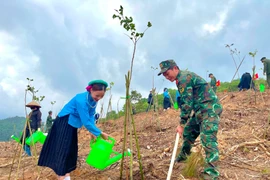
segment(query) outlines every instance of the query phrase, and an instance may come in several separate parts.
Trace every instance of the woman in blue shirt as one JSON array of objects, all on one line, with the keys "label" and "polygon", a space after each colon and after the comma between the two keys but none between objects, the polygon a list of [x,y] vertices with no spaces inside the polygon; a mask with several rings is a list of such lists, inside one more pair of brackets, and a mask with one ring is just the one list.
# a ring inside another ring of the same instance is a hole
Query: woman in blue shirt
[{"label": "woman in blue shirt", "polygon": [[164,95],[163,105],[164,111],[171,108],[171,104],[170,97],[168,91],[167,87],[166,89],[165,87],[164,90],[163,97]]},{"label": "woman in blue shirt", "polygon": [[59,180],[63,180],[70,179],[70,172],[76,169],[76,165],[78,153],[78,138],[77,129],[82,127],[83,124],[87,130],[95,136],[100,136],[105,139],[108,139],[108,135],[95,126],[95,111],[98,101],[103,98],[106,91],[108,85],[105,81],[101,80],[95,80],[90,82],[87,87],[87,92],[82,93],[78,94],[69,101],[59,113],[50,131],[42,148],[38,163],[39,166],[45,166],[50,168],[54,170],[57,175]]}]

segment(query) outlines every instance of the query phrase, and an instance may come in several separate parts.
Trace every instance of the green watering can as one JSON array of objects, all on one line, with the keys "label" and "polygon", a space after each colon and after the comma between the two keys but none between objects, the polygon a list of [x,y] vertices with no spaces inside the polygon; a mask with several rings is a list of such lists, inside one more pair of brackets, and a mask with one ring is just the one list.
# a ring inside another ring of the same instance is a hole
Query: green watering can
[{"label": "green watering can", "polygon": [[[122,153],[119,153],[113,150],[114,145],[116,140],[111,137],[108,137],[108,141],[103,139],[100,136],[96,138],[96,141],[92,140],[91,139],[90,144],[91,150],[86,160],[86,163],[91,166],[100,170],[102,170],[118,161],[122,158]],[[127,152],[124,152],[124,156],[130,156],[131,154],[129,148]],[[110,156],[114,154],[116,156],[110,157]]]},{"label": "green watering can", "polygon": [[260,92],[264,92],[265,90],[265,85],[264,84],[260,84]]},{"label": "green watering can", "polygon": [[177,111],[179,108],[178,103],[176,101],[174,104],[174,107]]},{"label": "green watering can", "polygon": [[[41,131],[37,131],[33,133],[32,136],[31,136],[27,138],[26,139],[25,141],[27,145],[32,146],[38,142],[42,143],[40,144],[44,144],[44,143],[46,139],[46,135]],[[21,143],[19,138],[13,135],[10,137],[16,141],[16,142]]]},{"label": "green watering can", "polygon": [[44,144],[44,143],[46,139],[46,135],[44,135],[42,131],[35,131],[30,137],[26,139],[26,144],[30,146],[31,146],[37,143],[38,142],[42,143],[40,144]]}]

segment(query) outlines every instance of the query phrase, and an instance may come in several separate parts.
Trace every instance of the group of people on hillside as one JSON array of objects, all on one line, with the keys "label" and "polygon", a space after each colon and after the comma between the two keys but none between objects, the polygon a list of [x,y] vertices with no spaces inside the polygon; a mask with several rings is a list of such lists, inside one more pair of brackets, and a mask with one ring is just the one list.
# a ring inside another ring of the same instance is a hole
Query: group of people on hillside
[{"label": "group of people on hillside", "polygon": [[[172,106],[172,99],[167,88],[164,88],[163,93],[163,111],[165,111],[171,108]],[[147,113],[150,110],[152,105],[154,105],[154,111],[156,111],[152,90],[151,90],[148,96],[148,100],[147,101],[148,105],[146,111]],[[217,88],[217,84],[216,86],[217,81],[213,74],[211,72],[209,75],[210,79],[211,77],[210,85],[214,92],[216,92]],[[180,106],[180,94],[178,90],[176,91],[175,100],[177,104],[179,108]]]},{"label": "group of people on hillside", "polygon": [[[163,110],[166,111],[166,110],[171,108],[171,102],[169,93],[167,88],[164,88],[163,95]],[[148,100],[147,101],[148,105],[146,111],[147,113],[150,110],[152,105],[154,106],[154,111],[156,111],[156,107],[155,107],[153,95],[152,90],[151,90],[148,96]]]},{"label": "group of people on hillside", "polygon": [[[191,149],[197,137],[200,136],[201,143],[205,153],[205,166],[201,176],[205,179],[217,179],[220,175],[218,168],[219,153],[217,139],[218,128],[222,111],[222,106],[216,94],[216,79],[212,74],[208,74],[211,79],[210,84],[196,73],[180,69],[174,60],[166,60],[159,63],[160,71],[157,76],[162,75],[168,80],[175,83],[178,90],[177,101],[181,110],[179,122],[176,131],[183,139],[182,146],[175,162],[184,162],[191,153]],[[109,135],[98,128],[95,122],[95,112],[98,101],[104,97],[108,85],[106,81],[100,80],[94,80],[89,82],[85,92],[75,95],[63,108],[58,114],[54,121],[43,146],[39,158],[38,165],[48,167],[54,170],[57,175],[59,180],[70,180],[70,172],[76,169],[76,165],[78,153],[78,137],[77,130],[84,125],[91,134],[96,137],[100,136],[104,139],[108,139]],[[35,118],[38,120],[31,122],[31,127],[33,131],[37,130],[40,126],[41,118],[40,106],[31,104],[26,105],[32,109],[30,115],[31,119]],[[261,58],[264,65],[264,72],[267,76],[268,86],[270,83],[270,61],[265,58]],[[164,99],[164,108],[170,108],[170,98],[167,87],[163,91]],[[148,98],[148,105],[147,112],[153,104],[153,95],[151,91]]]},{"label": "group of people on hillside", "polygon": [[[241,76],[240,81],[238,85],[239,91],[245,90],[252,89],[256,91],[257,91],[255,84],[253,80],[254,79],[249,72],[246,72]],[[265,57],[263,57],[262,56],[261,61],[263,64],[263,75],[266,75],[266,82],[269,89],[270,85],[270,60]]]}]

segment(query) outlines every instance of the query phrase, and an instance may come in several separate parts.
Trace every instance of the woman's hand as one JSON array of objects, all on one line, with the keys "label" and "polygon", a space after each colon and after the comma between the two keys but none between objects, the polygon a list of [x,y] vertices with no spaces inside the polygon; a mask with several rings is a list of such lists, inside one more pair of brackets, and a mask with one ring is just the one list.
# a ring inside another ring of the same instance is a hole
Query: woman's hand
[{"label": "woman's hand", "polygon": [[101,135],[102,138],[107,140],[109,136],[107,133],[102,132]]}]

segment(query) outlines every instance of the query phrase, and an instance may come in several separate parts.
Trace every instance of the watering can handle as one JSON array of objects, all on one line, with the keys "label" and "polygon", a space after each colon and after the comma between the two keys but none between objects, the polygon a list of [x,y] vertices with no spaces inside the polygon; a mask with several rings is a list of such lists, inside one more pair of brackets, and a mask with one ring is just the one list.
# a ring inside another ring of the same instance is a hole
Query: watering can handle
[{"label": "watering can handle", "polygon": [[[90,142],[90,146],[92,149],[93,144],[97,141],[96,140],[102,137],[100,136],[98,136],[95,141],[95,139],[92,139]],[[108,139],[108,141],[109,139],[114,146],[115,143],[115,139],[109,136]]]},{"label": "watering can handle", "polygon": [[92,147],[96,141],[98,139],[102,137],[100,136],[96,137],[98,138],[92,139],[91,138],[90,145],[91,149]]},{"label": "watering can handle", "polygon": [[111,141],[114,146],[115,142],[115,139],[109,136],[108,139],[109,140]]}]

